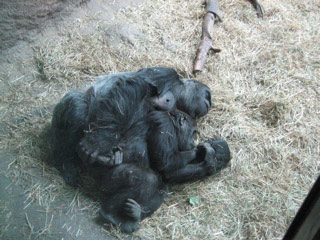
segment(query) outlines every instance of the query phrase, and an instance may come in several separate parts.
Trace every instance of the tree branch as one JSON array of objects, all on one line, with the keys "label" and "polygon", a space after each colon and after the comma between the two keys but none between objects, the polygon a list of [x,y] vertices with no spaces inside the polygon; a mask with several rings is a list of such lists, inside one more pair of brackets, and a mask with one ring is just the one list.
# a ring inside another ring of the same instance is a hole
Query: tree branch
[{"label": "tree branch", "polygon": [[212,51],[216,53],[221,51],[221,50],[213,47],[213,39],[212,41],[213,27],[215,21],[221,21],[221,19],[219,15],[218,0],[206,0],[206,13],[204,17],[203,25],[202,26],[202,34],[200,44],[197,51],[196,56],[194,63],[193,71],[194,73],[198,72],[202,70],[206,60],[209,50],[214,50]]}]

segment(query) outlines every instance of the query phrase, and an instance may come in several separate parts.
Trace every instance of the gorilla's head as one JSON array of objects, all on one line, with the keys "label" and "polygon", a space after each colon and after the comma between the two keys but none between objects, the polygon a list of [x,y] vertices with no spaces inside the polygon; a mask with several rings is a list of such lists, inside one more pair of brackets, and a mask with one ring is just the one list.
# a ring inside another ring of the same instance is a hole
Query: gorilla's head
[{"label": "gorilla's head", "polygon": [[194,119],[197,119],[207,114],[212,105],[211,98],[211,92],[208,86],[198,81],[191,79],[182,79],[183,84],[183,88],[179,88],[179,92],[176,93],[178,97],[176,103],[178,109],[187,113]]}]

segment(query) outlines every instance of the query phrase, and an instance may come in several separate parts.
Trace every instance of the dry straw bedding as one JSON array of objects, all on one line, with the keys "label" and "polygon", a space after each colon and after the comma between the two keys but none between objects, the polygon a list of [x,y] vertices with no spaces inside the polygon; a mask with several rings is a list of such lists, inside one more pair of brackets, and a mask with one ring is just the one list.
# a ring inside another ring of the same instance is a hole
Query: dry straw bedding
[{"label": "dry straw bedding", "polygon": [[[224,13],[224,22],[215,27],[214,39],[217,47],[221,48],[223,52],[208,57],[205,70],[196,78],[209,86],[213,93],[214,106],[206,117],[200,120],[198,124],[200,131],[199,141],[212,136],[220,136],[229,142],[233,157],[231,165],[218,176],[190,184],[174,187],[162,206],[153,216],[143,221],[141,229],[133,235],[148,239],[281,239],[320,170],[319,156],[320,148],[319,140],[320,126],[319,116],[320,14],[320,5],[318,1],[280,0],[261,1],[266,11],[264,20],[258,19],[247,1],[223,0],[220,5]],[[159,0],[146,2],[143,6],[122,10],[109,22],[103,22],[93,15],[74,21],[71,25],[61,28],[60,35],[46,40],[38,45],[35,55],[39,73],[35,81],[17,86],[18,90],[1,101],[6,104],[11,104],[11,112],[25,116],[25,120],[12,127],[11,138],[0,141],[3,147],[17,150],[19,156],[10,167],[13,178],[27,187],[31,200],[49,208],[58,197],[75,195],[77,200],[72,202],[70,212],[76,201],[87,215],[96,214],[98,204],[65,186],[58,173],[40,160],[45,157],[39,149],[38,137],[50,121],[51,114],[29,116],[33,109],[54,104],[68,91],[83,85],[83,81],[99,75],[122,71],[129,71],[150,66],[167,66],[175,68],[184,77],[192,77],[192,64],[199,41],[203,14],[200,1]],[[116,23],[133,23],[141,33],[134,42],[124,41],[112,45],[105,31],[108,25]],[[40,174],[51,181],[49,185],[38,182],[30,176],[30,167],[37,168]],[[194,207],[188,204],[189,196],[200,196],[200,204]],[[43,92],[30,98],[33,86],[43,86]],[[124,236],[113,229],[112,233],[120,238]]]}]

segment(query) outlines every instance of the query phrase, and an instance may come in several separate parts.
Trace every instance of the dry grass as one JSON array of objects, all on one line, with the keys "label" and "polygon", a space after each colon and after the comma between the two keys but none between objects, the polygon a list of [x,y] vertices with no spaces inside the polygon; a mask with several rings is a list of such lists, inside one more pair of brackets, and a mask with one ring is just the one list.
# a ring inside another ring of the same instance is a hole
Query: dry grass
[{"label": "dry grass", "polygon": [[[320,170],[320,121],[319,116],[320,68],[320,5],[318,1],[279,0],[261,1],[266,10],[265,20],[257,19],[253,10],[246,1],[225,0],[221,2],[225,22],[215,27],[215,45],[223,50],[220,54],[209,56],[205,71],[196,78],[210,86],[213,92],[214,106],[208,115],[199,122],[200,139],[218,135],[229,141],[233,156],[231,167],[223,171],[221,175],[190,184],[175,187],[160,209],[151,217],[143,221],[141,229],[133,235],[146,239],[281,239]],[[26,115],[33,107],[49,106],[58,101],[67,91],[82,85],[84,78],[122,71],[130,71],[149,66],[167,66],[175,68],[183,77],[191,77],[192,63],[200,37],[203,12],[200,1],[157,0],[149,2],[138,8],[131,8],[121,11],[111,22],[103,22],[91,16],[73,22],[70,26],[61,29],[61,35],[47,40],[40,45],[35,54],[40,77],[29,86],[20,86],[19,91],[3,100],[4,104],[24,101],[24,106],[11,104],[12,113]],[[36,142],[45,125],[50,121],[50,113],[36,117],[29,117],[12,128],[11,138],[1,141],[2,146],[18,149],[20,156],[11,167],[13,176],[30,188],[30,199],[46,205],[55,200],[56,195],[76,194],[73,190],[65,186],[56,171],[38,159],[43,158]],[[135,37],[134,42],[124,41],[114,44],[105,33],[108,24],[125,23],[135,23],[143,34]],[[31,166],[39,169],[39,173],[52,181],[48,188],[31,181],[29,170]],[[97,206],[83,196],[77,196],[77,201],[89,214],[96,213]],[[32,84],[43,85],[44,91],[31,99],[29,94]],[[196,206],[188,205],[188,198],[200,195],[200,204]],[[124,235],[112,231],[119,239]]]}]

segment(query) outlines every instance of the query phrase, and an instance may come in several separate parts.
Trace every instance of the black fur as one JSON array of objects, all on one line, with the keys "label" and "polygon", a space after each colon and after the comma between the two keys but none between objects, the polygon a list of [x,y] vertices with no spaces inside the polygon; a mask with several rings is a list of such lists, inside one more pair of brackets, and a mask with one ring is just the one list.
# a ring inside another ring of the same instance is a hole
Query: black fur
[{"label": "black fur", "polygon": [[182,168],[190,162],[196,157],[197,149],[194,143],[194,132],[197,130],[194,122],[188,115],[176,110],[171,112],[154,111],[149,115],[148,124],[150,127],[147,138],[148,146],[148,151],[152,168],[160,172],[174,171]]},{"label": "black fur", "polygon": [[128,233],[135,231],[139,226],[141,220],[149,216],[160,207],[167,192],[167,187],[162,180],[161,177],[149,168],[140,167],[133,164],[122,164],[112,168],[102,167],[92,169],[94,177],[100,184],[104,196],[102,200],[101,216],[105,222],[120,226],[121,230]]},{"label": "black fur", "polygon": [[[120,224],[123,231],[130,232],[137,229],[141,220],[156,210],[161,204],[166,191],[166,182],[173,183],[179,183],[197,180],[214,173],[211,169],[221,170],[217,166],[215,149],[208,142],[196,148],[193,139],[196,128],[194,122],[188,115],[179,111],[156,111],[151,101],[152,97],[160,97],[171,91],[176,101],[177,108],[190,113],[194,119],[207,113],[211,104],[211,94],[209,89],[204,85],[193,80],[180,80],[177,74],[173,69],[165,68],[147,68],[137,72],[113,74],[103,78],[85,92],[72,92],[66,95],[55,108],[52,121],[54,157],[57,165],[68,184],[75,186],[80,182],[78,175],[80,170],[86,170],[99,182],[105,197],[102,202],[102,215],[106,221],[117,225]],[[222,163],[230,160],[223,159]]]},{"label": "black fur", "polygon": [[[167,68],[147,68],[136,72],[122,73],[109,75],[104,77],[100,77],[101,80],[87,91],[90,100],[89,105],[88,128],[84,137],[81,141],[78,153],[84,162],[94,162],[99,161],[107,165],[112,166],[120,162],[115,160],[113,154],[113,147],[119,148],[123,139],[129,136],[127,132],[135,125],[139,125],[139,134],[136,138],[141,139],[146,132],[145,119],[154,108],[149,100],[155,96],[161,97],[171,91],[177,103],[177,108],[189,113],[195,118],[205,115],[211,106],[211,94],[209,88],[203,84],[194,80],[180,80],[178,75],[173,69]],[[132,155],[131,151],[124,151],[124,156]],[[130,140],[132,139],[132,135],[130,135]]]},{"label": "black fur", "polygon": [[[196,147],[193,138],[195,128],[193,120],[187,114],[177,111],[168,112],[158,111],[153,111],[146,122],[150,125],[146,140],[145,151],[148,151],[150,164],[145,165],[134,163],[126,163],[112,167],[104,167],[97,163],[90,166],[91,175],[99,182],[104,193],[101,214],[105,221],[120,226],[122,231],[127,232],[135,231],[139,226],[139,222],[159,208],[162,203],[167,191],[167,183],[183,183],[197,180],[216,173],[226,166],[230,159],[230,154],[228,146],[225,141],[212,139]],[[124,160],[127,162],[132,158]]]},{"label": "black fur", "polygon": [[189,114],[192,118],[197,119],[207,114],[211,107],[212,103],[211,96],[211,92],[209,88],[205,85],[195,80],[191,79],[182,79],[183,87],[179,91],[179,95],[177,99],[176,105],[178,109]]},{"label": "black fur", "polygon": [[85,135],[83,130],[87,128],[88,107],[86,95],[80,92],[70,92],[58,103],[54,109],[52,121],[52,134],[53,156],[56,167],[60,170],[62,175],[67,183],[74,186],[78,185],[80,182],[79,173],[81,165],[79,162],[79,158],[76,152],[80,139]]},{"label": "black fur", "polygon": [[[84,163],[88,160],[92,162],[97,160],[100,161],[101,157],[103,157],[105,164],[108,165],[108,158],[110,159],[113,153],[112,148],[115,147],[121,148],[121,144],[126,144],[129,140],[134,145],[140,138],[144,138],[147,128],[144,122],[144,117],[152,110],[152,106],[148,102],[149,97],[151,96],[149,84],[145,81],[141,81],[140,79],[131,78],[115,82],[110,90],[99,94],[100,88],[96,89],[94,94],[90,99],[88,122],[88,128],[84,130],[86,132],[84,137],[81,141],[82,149],[79,150],[84,157]],[[97,152],[97,159],[90,159],[92,154]],[[129,152],[127,154],[131,155],[133,153]],[[111,161],[109,165],[113,165]]]}]

